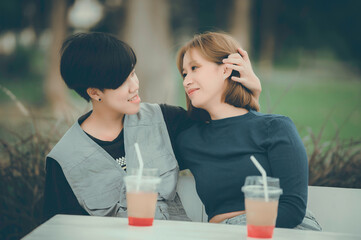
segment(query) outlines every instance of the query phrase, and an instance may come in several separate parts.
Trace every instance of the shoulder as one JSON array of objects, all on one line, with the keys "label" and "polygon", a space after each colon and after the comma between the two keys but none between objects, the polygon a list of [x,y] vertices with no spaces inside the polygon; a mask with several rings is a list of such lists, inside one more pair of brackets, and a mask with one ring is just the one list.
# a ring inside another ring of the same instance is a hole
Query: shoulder
[{"label": "shoulder", "polygon": [[159,114],[159,109],[160,109],[163,115],[168,115],[181,117],[179,116],[186,116],[187,114],[186,110],[183,108],[182,107],[165,104],[158,104],[142,103],[141,105],[140,112],[144,114],[145,113]]},{"label": "shoulder", "polygon": [[77,128],[78,123],[76,122],[71,126],[57,143],[53,148],[48,155],[49,156],[56,155],[57,153],[62,151],[63,146],[68,144],[70,140],[72,143],[73,141],[73,135],[77,135],[75,133],[78,131]]},{"label": "shoulder", "polygon": [[289,117],[281,115],[275,114],[263,114],[262,119],[263,117],[265,122],[267,130],[267,139],[272,143],[278,142],[289,143],[293,146],[297,145],[298,146],[303,146],[303,144],[299,134],[295,125],[291,119]]},{"label": "shoulder", "polygon": [[62,181],[63,178],[65,178],[62,167],[58,161],[58,160],[51,157],[46,157],[46,178],[53,178],[53,181]]},{"label": "shoulder", "polygon": [[140,111],[155,111],[153,110],[159,109],[159,104],[149,103],[140,103]]},{"label": "shoulder", "polygon": [[184,119],[188,116],[186,112],[183,108],[164,104],[141,103],[139,112],[133,115],[127,115],[126,118],[132,121],[126,121],[126,126],[131,126],[140,124],[145,123],[143,124],[154,122],[156,123],[165,120],[167,123],[167,119],[168,120],[172,121],[173,119],[178,118]]},{"label": "shoulder", "polygon": [[176,114],[179,114],[186,115],[187,113],[185,109],[179,106],[175,106],[166,104],[159,104],[160,107],[164,115],[165,114],[169,114],[167,115],[172,114],[172,115]]},{"label": "shoulder", "polygon": [[125,118],[124,125],[127,127],[136,126],[140,124],[147,124],[155,122],[156,123],[161,121],[163,117],[162,116],[162,112],[160,108],[159,104],[144,103],[142,103],[141,102],[139,111],[135,114],[131,115],[126,115]]},{"label": "shoulder", "polygon": [[160,104],[160,107],[162,111],[166,123],[177,121],[184,121],[188,119],[188,115],[186,110],[181,107],[164,104]]},{"label": "shoulder", "polygon": [[256,117],[254,119],[261,122],[265,123],[268,127],[276,128],[289,127],[293,127],[294,125],[293,121],[289,118],[289,117],[277,114],[269,114],[252,111],[250,112]]},{"label": "shoulder", "polygon": [[257,112],[253,112],[253,113],[256,117],[252,118],[255,123],[257,125],[252,127],[257,127],[259,130],[263,129],[267,135],[269,139],[276,139],[279,137],[293,139],[297,137],[298,139],[299,135],[297,129],[295,125],[291,119],[289,117],[277,114],[266,114]]},{"label": "shoulder", "polygon": [[137,115],[146,115],[148,116],[159,115],[161,112],[159,104],[143,103],[140,104],[140,109]]},{"label": "shoulder", "polygon": [[52,149],[47,156],[56,160],[62,167],[65,162],[67,163],[72,162],[72,164],[76,164],[83,159],[77,158],[72,157],[74,156],[78,156],[82,153],[82,155],[86,155],[91,154],[95,150],[89,146],[89,142],[92,141],[84,132],[77,121],[64,135]]},{"label": "shoulder", "polygon": [[178,134],[187,128],[192,124],[192,120],[190,119],[188,114],[186,110],[181,107],[177,106],[173,106],[165,104],[160,104],[160,105],[167,128],[172,141],[178,136]]},{"label": "shoulder", "polygon": [[48,156],[47,158],[46,156],[46,170],[47,174],[55,171],[53,170],[55,169],[61,169],[61,167],[59,163],[58,163],[56,159],[53,158]]}]

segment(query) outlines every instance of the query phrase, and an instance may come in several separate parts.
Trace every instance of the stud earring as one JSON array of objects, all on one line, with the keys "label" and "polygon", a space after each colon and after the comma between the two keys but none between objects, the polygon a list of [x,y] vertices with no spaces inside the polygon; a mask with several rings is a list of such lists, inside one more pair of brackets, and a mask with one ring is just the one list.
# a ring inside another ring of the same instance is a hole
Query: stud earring
[{"label": "stud earring", "polygon": [[101,100],[99,97],[98,101],[100,102]]}]

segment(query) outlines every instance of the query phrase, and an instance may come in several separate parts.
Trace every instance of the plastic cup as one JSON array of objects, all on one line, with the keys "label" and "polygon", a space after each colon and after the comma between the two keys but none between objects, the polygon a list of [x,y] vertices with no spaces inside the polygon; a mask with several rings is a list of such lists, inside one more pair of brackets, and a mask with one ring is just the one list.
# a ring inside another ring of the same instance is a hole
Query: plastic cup
[{"label": "plastic cup", "polygon": [[158,193],[157,188],[161,180],[158,173],[158,169],[143,169],[141,178],[139,178],[139,169],[127,169],[127,175],[124,179],[126,185],[127,197],[128,224],[132,226],[152,226],[154,218],[157,199]]},{"label": "plastic cup", "polygon": [[282,193],[282,190],[279,186],[279,179],[275,178],[267,177],[268,193],[269,201],[265,201],[265,193],[264,189],[263,180],[261,176],[248,176],[242,189],[244,193],[245,197],[245,205],[247,224],[247,233],[248,237],[253,238],[272,238],[277,216],[278,206],[278,202],[279,198]]}]

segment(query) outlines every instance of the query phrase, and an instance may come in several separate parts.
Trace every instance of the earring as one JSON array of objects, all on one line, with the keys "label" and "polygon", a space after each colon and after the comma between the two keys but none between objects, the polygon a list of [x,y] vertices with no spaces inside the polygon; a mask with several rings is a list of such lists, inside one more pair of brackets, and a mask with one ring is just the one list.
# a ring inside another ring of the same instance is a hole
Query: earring
[{"label": "earring", "polygon": [[99,97],[98,101],[100,102],[101,100]]}]

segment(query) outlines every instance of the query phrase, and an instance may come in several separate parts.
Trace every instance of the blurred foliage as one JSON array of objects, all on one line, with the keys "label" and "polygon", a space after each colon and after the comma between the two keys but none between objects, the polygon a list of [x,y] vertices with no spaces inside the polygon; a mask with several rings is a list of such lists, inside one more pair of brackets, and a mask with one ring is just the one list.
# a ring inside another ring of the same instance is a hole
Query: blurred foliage
[{"label": "blurred foliage", "polygon": [[[37,0],[29,1],[22,1],[16,0],[14,1],[0,1],[0,24],[0,32],[11,30],[14,31],[20,30],[24,28],[30,23],[28,21],[32,14],[33,16],[33,11],[37,9],[41,10],[47,0],[43,0],[38,6],[38,8],[30,7],[32,4],[36,4]],[[40,18],[44,15],[39,10],[39,16]]]},{"label": "blurred foliage", "polygon": [[254,37],[255,50],[259,55],[259,46],[262,39],[262,33],[264,32],[262,18],[262,6],[268,1],[278,6],[272,9],[275,13],[274,24],[270,26],[276,38],[275,57],[276,62],[281,61],[286,54],[297,52],[298,49],[305,50],[309,52],[313,52],[326,49],[335,53],[338,58],[344,61],[349,61],[355,64],[360,71],[361,67],[361,30],[358,26],[361,21],[361,16],[358,11],[361,7],[361,1],[347,0],[343,1],[331,0],[298,0],[294,1],[282,0],[256,0],[253,5],[253,25],[252,29]]},{"label": "blurred foliage", "polygon": [[44,160],[45,153],[49,150],[47,141],[39,140],[38,136],[32,135],[33,136],[19,137],[15,144],[11,144],[1,139],[0,142],[1,146],[0,148],[9,158],[9,165],[0,168],[0,173],[1,183],[0,190],[1,194],[0,199],[0,220],[1,224],[0,231],[0,239],[18,239],[32,230],[41,223],[42,203],[42,193],[44,186]]},{"label": "blurred foliage", "polygon": [[[6,31],[18,31],[26,28],[30,26],[34,28],[36,33],[39,34],[44,30],[49,27],[50,11],[51,5],[53,1],[51,0],[13,0],[9,1],[0,1],[0,33]],[[65,0],[69,5],[74,3],[74,0]]]},{"label": "blurred foliage", "polygon": [[354,140],[353,139],[347,140],[340,140],[338,137],[339,132],[337,132],[333,139],[327,142],[321,142],[322,136],[322,129],[317,136],[310,130],[309,136],[307,137],[308,141],[305,141],[306,147],[308,147],[309,153],[309,185],[316,186],[341,187],[346,188],[361,188],[361,138]]},{"label": "blurred foliage", "polygon": [[6,79],[19,80],[23,78],[30,78],[35,77],[42,78],[44,73],[43,68],[38,65],[44,64],[43,58],[43,54],[40,50],[35,47],[26,47],[19,45],[15,49],[14,53],[9,56],[0,55],[0,77],[4,82],[11,81]]},{"label": "blurred foliage", "polygon": [[[18,239],[28,233],[40,224],[42,220],[43,194],[45,178],[45,157],[63,133],[58,132],[59,128],[54,120],[48,118],[44,119],[24,116],[23,120],[17,123],[10,129],[5,123],[1,123],[0,140],[0,219],[0,239]],[[40,124],[43,120],[47,124]]]},{"label": "blurred foliage", "polygon": [[[276,44],[275,61],[282,61],[285,55],[296,52],[300,49],[311,51],[316,51],[324,49],[335,53],[338,58],[356,65],[359,70],[361,66],[361,31],[358,24],[361,20],[361,16],[358,12],[361,7],[361,1],[349,0],[340,1],[336,0],[296,0],[292,1],[286,0],[252,0],[251,20],[252,24],[251,31],[254,54],[258,56],[261,50],[260,46],[266,30],[274,35]],[[189,0],[169,1],[170,5],[171,26],[175,42],[186,35],[191,36],[195,33],[210,30],[228,31],[233,5],[235,0]],[[6,31],[19,31],[28,27],[32,27],[38,35],[49,27],[50,11],[52,1],[42,0],[14,0],[10,1],[0,1],[0,34]],[[105,7],[105,16],[101,22],[91,30],[111,32],[118,35],[124,26],[125,7],[128,0],[124,0],[119,7]],[[102,5],[107,6],[107,0],[98,0]],[[68,5],[74,4],[74,0],[65,0]]]},{"label": "blurred foliage", "polygon": [[[6,86],[9,89],[17,96],[21,96],[21,100],[30,104],[44,104],[44,97],[43,82],[46,72],[44,70],[47,66],[46,58],[44,58],[45,52],[35,46],[29,47],[18,45],[12,55],[8,56],[0,55],[0,85]],[[9,102],[10,98],[4,94],[0,94],[0,102],[4,103]]]},{"label": "blurred foliage", "polygon": [[0,139],[0,149],[2,153],[2,157],[8,157],[7,164],[1,163],[0,174],[1,181],[0,190],[0,220],[1,224],[0,231],[0,239],[18,239],[33,229],[41,223],[42,205],[42,198],[44,186],[44,178],[45,174],[44,165],[44,159],[45,155],[50,149],[49,143],[48,139],[35,133],[30,135],[25,135],[13,132],[11,137],[15,138],[14,142],[10,142],[5,138]]},{"label": "blurred foliage", "polygon": [[[229,15],[232,9],[233,3],[236,0],[225,0],[221,1],[215,0],[183,0],[181,1],[170,1],[171,13],[171,25],[172,29],[176,34],[175,39],[179,37],[184,34],[192,36],[193,34],[206,31],[226,31],[229,27],[229,20],[231,19]],[[178,34],[178,30],[182,30]]]}]

